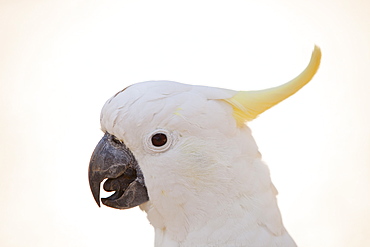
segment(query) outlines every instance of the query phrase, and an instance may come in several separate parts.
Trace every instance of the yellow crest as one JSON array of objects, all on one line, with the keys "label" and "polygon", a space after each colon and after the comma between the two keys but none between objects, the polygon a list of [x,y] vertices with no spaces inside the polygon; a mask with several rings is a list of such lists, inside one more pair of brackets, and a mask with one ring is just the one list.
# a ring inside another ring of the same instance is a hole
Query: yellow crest
[{"label": "yellow crest", "polygon": [[275,105],[287,98],[295,93],[310,81],[313,77],[317,71],[319,67],[321,58],[321,51],[319,47],[315,46],[311,59],[307,67],[302,73],[292,80],[280,86],[263,90],[255,91],[241,91],[231,98],[223,100],[229,103],[233,108],[233,115],[237,122],[238,126],[242,126],[246,121],[250,121],[256,118],[260,114]]}]

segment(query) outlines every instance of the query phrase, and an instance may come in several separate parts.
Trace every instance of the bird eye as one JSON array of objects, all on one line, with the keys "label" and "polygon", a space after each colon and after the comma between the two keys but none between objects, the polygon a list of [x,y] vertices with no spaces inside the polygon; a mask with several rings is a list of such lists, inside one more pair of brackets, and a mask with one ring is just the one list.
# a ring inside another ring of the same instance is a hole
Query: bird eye
[{"label": "bird eye", "polygon": [[147,134],[144,140],[144,145],[147,151],[152,154],[157,154],[162,153],[166,151],[172,147],[177,141],[177,132],[171,132],[165,129],[157,129],[152,132]]},{"label": "bird eye", "polygon": [[156,133],[158,134],[153,135],[151,139],[152,144],[156,147],[160,147],[166,144],[167,142],[167,136],[165,134],[161,133]]}]

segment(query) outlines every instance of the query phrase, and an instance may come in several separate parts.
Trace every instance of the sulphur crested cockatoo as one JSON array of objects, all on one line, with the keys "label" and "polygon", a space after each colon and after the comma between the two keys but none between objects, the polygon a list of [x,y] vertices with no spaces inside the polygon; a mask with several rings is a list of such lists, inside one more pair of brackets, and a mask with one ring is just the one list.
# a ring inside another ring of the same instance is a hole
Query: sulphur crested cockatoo
[{"label": "sulphur crested cockatoo", "polygon": [[124,209],[138,206],[147,213],[147,217],[155,229],[155,246],[165,247],[196,246],[225,246],[229,247],[246,246],[258,247],[273,246],[289,247],[297,246],[284,227],[276,199],[277,192],[271,181],[268,168],[262,160],[256,144],[245,122],[252,120],[266,110],[295,93],[312,79],[319,66],[321,55],[320,49],[315,47],[309,65],[298,77],[279,87],[258,91],[237,91],[201,86],[196,86],[167,81],[152,81],[135,84],[117,93],[106,102],[101,113],[101,128],[105,134],[93,152],[89,167],[89,182],[95,200],[100,206],[100,183],[105,180],[103,187],[106,191],[116,191],[111,197],[101,199],[103,204],[113,208]]}]

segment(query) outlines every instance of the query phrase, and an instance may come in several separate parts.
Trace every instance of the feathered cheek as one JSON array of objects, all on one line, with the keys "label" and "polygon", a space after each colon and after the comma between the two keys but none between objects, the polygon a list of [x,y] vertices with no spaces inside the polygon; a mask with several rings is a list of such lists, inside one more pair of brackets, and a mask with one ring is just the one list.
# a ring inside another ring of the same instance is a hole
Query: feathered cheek
[{"label": "feathered cheek", "polygon": [[214,157],[211,153],[206,151],[205,146],[198,145],[194,146],[183,145],[181,148],[181,164],[179,164],[179,174],[191,184],[195,186],[203,185],[213,183],[213,181],[218,181],[215,178],[218,169],[216,157]]}]

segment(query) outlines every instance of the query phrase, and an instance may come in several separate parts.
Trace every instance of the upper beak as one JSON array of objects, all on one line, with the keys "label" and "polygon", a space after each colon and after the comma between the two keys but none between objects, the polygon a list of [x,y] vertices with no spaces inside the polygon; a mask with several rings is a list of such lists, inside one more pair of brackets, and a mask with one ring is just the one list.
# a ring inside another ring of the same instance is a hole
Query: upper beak
[{"label": "upper beak", "polygon": [[126,147],[124,143],[118,141],[113,135],[106,133],[96,147],[92,155],[89,166],[89,181],[91,190],[95,200],[100,207],[100,184],[104,179],[108,178],[103,187],[107,191],[115,191],[114,194],[107,198],[101,198],[104,205],[120,209],[125,209],[137,206],[149,200],[148,194],[144,182],[144,178],[135,158],[131,151]]}]

